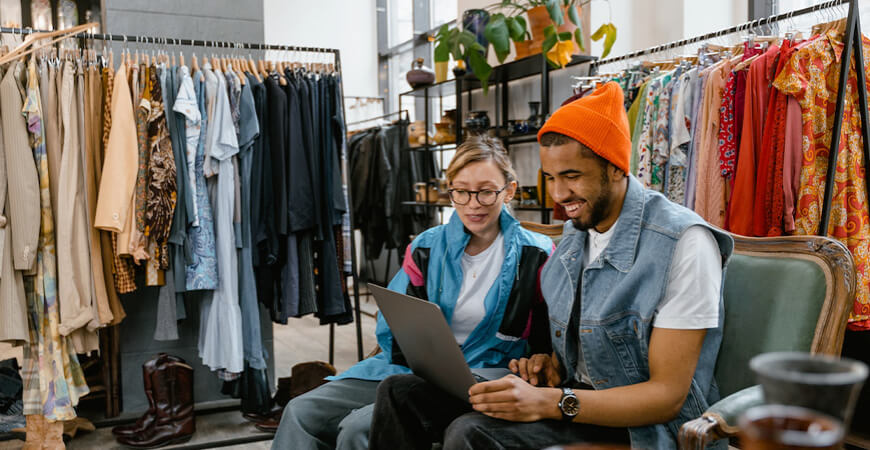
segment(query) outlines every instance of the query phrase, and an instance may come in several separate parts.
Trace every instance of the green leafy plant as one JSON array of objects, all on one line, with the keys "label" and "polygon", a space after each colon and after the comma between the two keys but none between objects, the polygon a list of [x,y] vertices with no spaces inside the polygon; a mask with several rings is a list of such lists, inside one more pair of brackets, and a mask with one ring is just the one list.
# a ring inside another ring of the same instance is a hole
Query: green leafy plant
[{"label": "green leafy plant", "polygon": [[[489,5],[484,9],[489,11],[496,10],[507,11],[507,14],[501,13],[492,14],[484,33],[493,47],[500,62],[504,61],[510,51],[510,40],[518,42],[526,39],[529,34],[526,21],[521,15],[525,13],[530,9],[541,6],[546,8],[552,24],[552,31],[549,26],[545,31],[545,38],[542,48],[543,53],[547,55],[551,62],[557,63],[549,52],[559,43],[574,40],[582,52],[586,50],[586,46],[583,40],[582,22],[577,9],[587,4],[592,0],[504,0],[500,2]],[[605,57],[609,54],[616,39],[616,28],[612,23],[602,24],[590,38],[595,41],[605,38],[603,51],[601,57]],[[566,23],[565,12],[569,21],[577,27],[573,33],[565,32],[556,34],[556,28]],[[561,45],[563,56],[568,46]],[[556,64],[560,66],[565,64]]]},{"label": "green leafy plant", "polygon": [[449,61],[451,55],[456,62],[467,58],[471,70],[481,82],[484,93],[488,92],[488,83],[492,68],[486,61],[486,49],[478,42],[473,34],[467,31],[449,27],[445,24],[439,30],[435,37],[435,46],[433,58],[435,62],[444,62]]},{"label": "green leafy plant", "polygon": [[[577,44],[581,51],[586,51],[583,35],[582,22],[577,9],[587,4],[592,0],[503,0],[484,7],[491,14],[484,31],[484,35],[492,47],[499,62],[503,63],[510,53],[511,42],[521,42],[531,39],[528,23],[523,15],[530,9],[541,6],[546,7],[551,23],[544,31],[545,38],[542,44],[542,51],[552,66],[561,67],[570,62],[573,51],[573,42]],[[451,56],[457,61],[467,60],[471,70],[480,81],[485,94],[488,90],[488,80],[493,68],[486,62],[486,49],[478,43],[474,35],[467,31],[445,25],[439,29],[434,38],[434,62],[448,62]],[[594,41],[605,40],[601,59],[608,56],[617,37],[617,29],[611,22],[602,25],[589,37]],[[566,19],[577,27],[573,32],[557,32],[557,28],[565,23]]]}]

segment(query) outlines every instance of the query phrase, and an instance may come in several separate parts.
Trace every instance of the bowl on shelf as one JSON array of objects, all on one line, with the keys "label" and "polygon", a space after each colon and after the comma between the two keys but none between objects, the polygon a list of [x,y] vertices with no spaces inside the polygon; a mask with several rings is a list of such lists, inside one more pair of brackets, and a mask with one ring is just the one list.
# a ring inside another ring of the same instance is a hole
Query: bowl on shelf
[{"label": "bowl on shelf", "polygon": [[521,186],[520,207],[539,207],[537,188],[536,186]]},{"label": "bowl on shelf", "polygon": [[436,132],[432,139],[433,143],[437,145],[451,144],[456,142],[456,137],[454,129],[454,123],[446,122],[440,122],[435,124]]},{"label": "bowl on shelf", "polygon": [[426,126],[425,121],[421,120],[416,121],[412,122],[408,125],[408,136],[409,146],[414,148],[422,146],[426,141]]},{"label": "bowl on shelf", "polygon": [[509,120],[508,123],[509,134],[514,136],[519,135],[524,135],[529,133],[529,126],[527,121],[522,119],[518,120]]},{"label": "bowl on shelf", "polygon": [[481,134],[487,131],[490,127],[491,123],[488,114],[486,110],[477,110],[473,111],[470,111],[467,116],[464,125],[465,129],[469,131],[469,134],[474,135]]}]

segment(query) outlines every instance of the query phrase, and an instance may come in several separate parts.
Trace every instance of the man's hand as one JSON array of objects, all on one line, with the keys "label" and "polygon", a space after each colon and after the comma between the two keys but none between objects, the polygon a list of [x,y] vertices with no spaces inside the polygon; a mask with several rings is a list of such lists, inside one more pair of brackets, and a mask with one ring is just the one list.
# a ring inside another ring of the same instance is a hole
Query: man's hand
[{"label": "man's hand", "polygon": [[524,380],[535,386],[545,386],[554,387],[561,384],[561,378],[558,360],[554,353],[553,355],[539,354],[532,355],[530,358],[524,358],[511,360],[509,364],[509,369]]},{"label": "man's hand", "polygon": [[513,375],[508,375],[500,379],[487,382],[474,384],[469,390],[469,401],[474,409],[490,417],[517,422],[531,422],[543,419],[557,419],[562,417],[558,405],[561,395],[561,390],[554,388],[545,388],[535,387],[520,378]]}]

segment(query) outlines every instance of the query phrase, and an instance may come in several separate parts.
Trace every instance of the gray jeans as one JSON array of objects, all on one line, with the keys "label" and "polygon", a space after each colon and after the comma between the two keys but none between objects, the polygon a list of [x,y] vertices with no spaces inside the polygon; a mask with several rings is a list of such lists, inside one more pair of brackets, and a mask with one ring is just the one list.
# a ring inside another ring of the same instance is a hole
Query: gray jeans
[{"label": "gray jeans", "polygon": [[272,445],[272,449],[291,449],[295,450],[314,449],[367,449],[373,407],[379,382],[354,379],[344,379],[329,382],[290,401],[284,410],[280,424]]}]

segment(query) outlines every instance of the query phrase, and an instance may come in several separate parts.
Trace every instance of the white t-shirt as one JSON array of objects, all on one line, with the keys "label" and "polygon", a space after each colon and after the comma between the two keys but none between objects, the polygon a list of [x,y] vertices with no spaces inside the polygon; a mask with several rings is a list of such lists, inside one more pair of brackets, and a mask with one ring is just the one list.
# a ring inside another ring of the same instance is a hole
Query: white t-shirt
[{"label": "white t-shirt", "polygon": [[[679,329],[705,329],[718,327],[719,311],[719,296],[722,278],[722,263],[718,246],[713,235],[707,228],[700,226],[692,226],[685,231],[676,244],[672,260],[665,294],[658,306],[653,321],[653,326],[658,328]],[[618,222],[604,233],[599,233],[593,229],[589,229],[581,270],[597,258],[608,245]],[[591,384],[582,351],[582,347],[578,346],[578,359],[577,370],[579,377],[584,383]]]},{"label": "white t-shirt", "polygon": [[498,277],[504,261],[505,251],[503,234],[499,233],[494,242],[484,251],[473,256],[463,252],[461,263],[463,279],[451,322],[451,328],[458,344],[462,345],[485,316],[486,312],[484,301],[487,294]]}]

